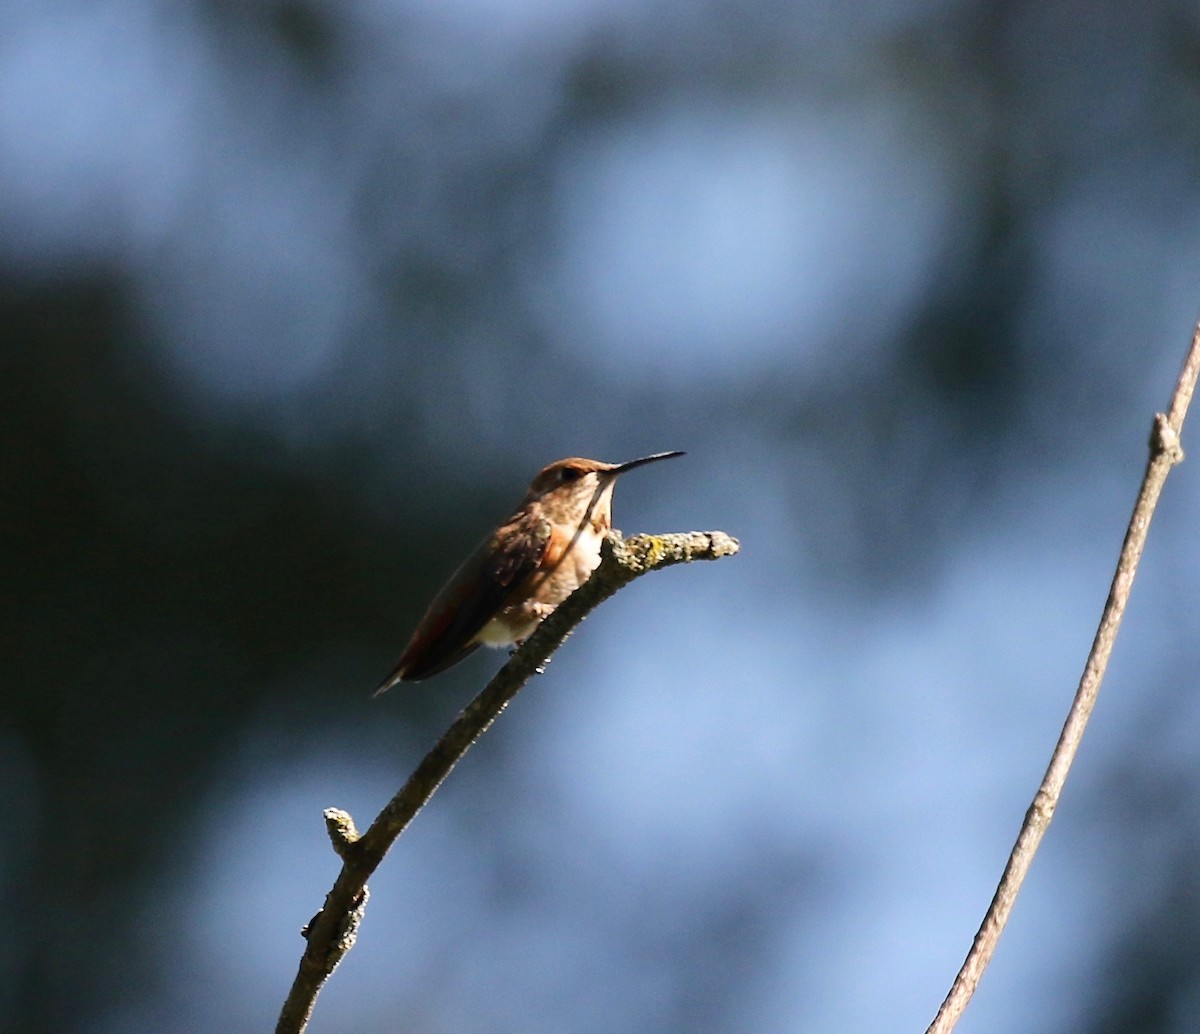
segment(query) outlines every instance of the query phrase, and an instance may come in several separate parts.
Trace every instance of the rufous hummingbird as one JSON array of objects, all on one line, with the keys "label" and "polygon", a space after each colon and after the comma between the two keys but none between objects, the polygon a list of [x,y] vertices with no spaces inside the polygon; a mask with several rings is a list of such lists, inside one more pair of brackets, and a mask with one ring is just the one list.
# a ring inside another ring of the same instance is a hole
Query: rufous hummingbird
[{"label": "rufous hummingbird", "polygon": [[401,681],[419,681],[447,669],[483,645],[504,646],[522,643],[548,614],[589,578],[599,564],[601,542],[611,527],[612,493],[618,476],[637,467],[685,453],[672,450],[616,465],[573,456],[550,464],[537,474],[516,511],[498,529],[484,539],[439,592],[418,625],[398,664],[375,692],[376,696]]}]

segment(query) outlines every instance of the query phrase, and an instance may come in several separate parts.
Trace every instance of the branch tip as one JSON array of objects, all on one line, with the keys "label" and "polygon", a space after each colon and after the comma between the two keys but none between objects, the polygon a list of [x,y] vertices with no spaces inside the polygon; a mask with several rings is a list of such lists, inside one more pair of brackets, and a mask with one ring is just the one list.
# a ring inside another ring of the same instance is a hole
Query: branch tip
[{"label": "branch tip", "polygon": [[350,814],[342,809],[334,808],[327,808],[323,813],[327,832],[329,836],[334,850],[339,856],[344,858],[349,848],[359,840],[360,835]]}]

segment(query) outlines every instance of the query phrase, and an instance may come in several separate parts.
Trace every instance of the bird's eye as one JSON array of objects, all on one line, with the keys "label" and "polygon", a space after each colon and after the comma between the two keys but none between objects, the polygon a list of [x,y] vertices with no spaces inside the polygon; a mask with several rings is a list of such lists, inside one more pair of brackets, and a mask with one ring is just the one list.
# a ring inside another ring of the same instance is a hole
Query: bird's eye
[{"label": "bird's eye", "polygon": [[579,479],[583,473],[580,469],[571,467],[563,467],[560,471],[560,480],[563,482],[572,482]]}]

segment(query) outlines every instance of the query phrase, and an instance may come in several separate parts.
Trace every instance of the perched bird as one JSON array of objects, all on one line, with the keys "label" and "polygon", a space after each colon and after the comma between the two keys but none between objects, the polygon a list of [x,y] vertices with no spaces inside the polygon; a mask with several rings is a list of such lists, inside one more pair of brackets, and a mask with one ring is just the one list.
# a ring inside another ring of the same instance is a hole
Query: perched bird
[{"label": "perched bird", "polygon": [[616,465],[574,456],[554,462],[539,472],[514,514],[481,542],[432,601],[394,670],[375,691],[376,696],[401,681],[416,681],[435,675],[462,660],[481,645],[502,646],[522,643],[542,620],[588,578],[599,564],[601,540],[611,527],[611,496],[618,476],[634,468],[684,454],[674,450]]}]

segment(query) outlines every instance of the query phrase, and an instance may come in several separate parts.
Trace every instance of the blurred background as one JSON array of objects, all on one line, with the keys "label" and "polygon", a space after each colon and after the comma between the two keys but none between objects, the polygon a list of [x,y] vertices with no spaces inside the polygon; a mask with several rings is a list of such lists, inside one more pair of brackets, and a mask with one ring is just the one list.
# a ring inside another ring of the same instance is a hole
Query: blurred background
[{"label": "blurred background", "polygon": [[[741,556],[642,579],[592,616],[455,772],[377,873],[360,941],[319,999],[312,1032],[849,1032],[925,1030],[969,945],[1057,735],[1096,625],[1143,466],[1153,411],[1165,407],[1200,307],[1200,6],[1081,0],[681,3],[634,0],[41,0],[0,10],[0,780],[9,811],[0,847],[0,1012],[9,1031],[114,1034],[270,1030],[301,956],[301,930],[337,873],[320,809],[340,805],[365,826],[504,656],[482,652],[440,678],[369,700],[443,577],[517,501],[539,466],[570,453],[615,461],[670,448],[689,455],[622,480],[614,514],[625,533],[719,528],[742,539]],[[1169,481],[1101,701],[1058,815],[961,1032],[1193,1032],[1200,1028],[1200,477],[1192,459]]]}]

